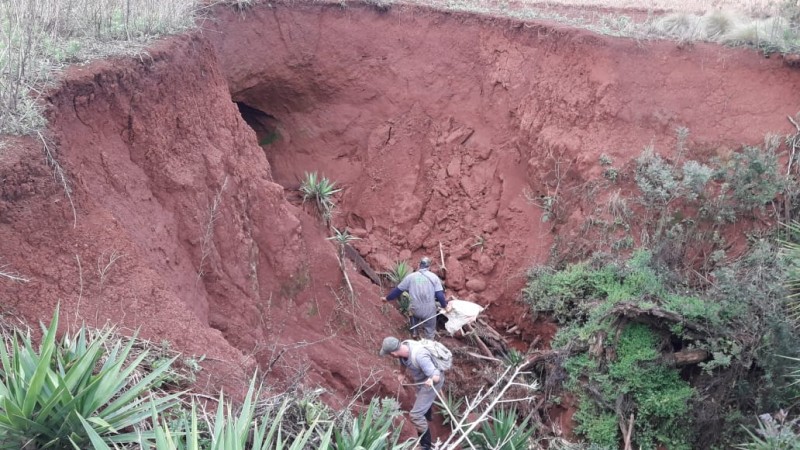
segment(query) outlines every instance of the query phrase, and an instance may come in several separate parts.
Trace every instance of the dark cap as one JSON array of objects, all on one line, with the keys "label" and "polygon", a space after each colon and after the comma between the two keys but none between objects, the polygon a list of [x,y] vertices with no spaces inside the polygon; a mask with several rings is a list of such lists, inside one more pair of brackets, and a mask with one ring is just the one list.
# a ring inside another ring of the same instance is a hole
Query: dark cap
[{"label": "dark cap", "polygon": [[396,337],[390,336],[384,339],[380,352],[379,351],[380,356],[384,356],[399,349],[400,347],[400,341]]},{"label": "dark cap", "polygon": [[431,263],[431,259],[430,258],[426,256],[427,257],[423,257],[420,261],[419,267],[422,268],[429,268]]}]

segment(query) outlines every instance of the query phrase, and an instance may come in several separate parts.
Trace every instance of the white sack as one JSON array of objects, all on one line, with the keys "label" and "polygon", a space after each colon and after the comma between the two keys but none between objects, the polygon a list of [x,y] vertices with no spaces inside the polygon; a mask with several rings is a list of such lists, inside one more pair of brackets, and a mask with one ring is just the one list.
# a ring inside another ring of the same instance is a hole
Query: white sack
[{"label": "white sack", "polygon": [[462,300],[454,299],[448,301],[448,306],[452,306],[452,311],[444,314],[448,319],[445,326],[449,334],[452,335],[457,331],[461,330],[464,325],[474,322],[477,318],[479,313],[483,311],[483,307],[475,303]]}]

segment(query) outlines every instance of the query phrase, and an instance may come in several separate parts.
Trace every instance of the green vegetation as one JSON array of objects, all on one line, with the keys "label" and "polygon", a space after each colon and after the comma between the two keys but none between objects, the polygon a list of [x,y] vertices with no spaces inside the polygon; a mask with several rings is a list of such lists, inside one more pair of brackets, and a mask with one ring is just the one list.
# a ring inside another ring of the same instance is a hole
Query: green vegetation
[{"label": "green vegetation", "polygon": [[[399,429],[393,425],[393,419],[403,416],[398,403],[392,399],[384,399],[381,401],[373,400],[366,411],[353,419],[349,427],[335,430],[335,446],[330,446],[328,450],[360,449],[379,450],[402,450],[414,448],[415,441],[399,443]],[[317,448],[327,448],[321,446]]]},{"label": "green vegetation", "polygon": [[300,187],[300,191],[303,195],[303,201],[312,200],[315,205],[325,224],[329,225],[332,219],[335,204],[333,200],[333,195],[342,190],[335,188],[335,182],[330,181],[327,177],[320,176],[315,172],[306,172]]},{"label": "green vegetation", "polygon": [[[602,233],[597,248],[610,250],[573,263],[558,262],[558,252],[552,252],[555,264],[532,269],[524,294],[536,314],[548,313],[562,325],[553,342],[565,376],[561,385],[578,396],[577,429],[591,445],[616,449],[630,432],[634,447],[653,448],[661,444],[671,448],[778,448],[798,437],[797,423],[784,415],[755,424],[755,414],[791,408],[800,394],[797,382],[800,337],[796,332],[800,315],[797,299],[800,258],[800,226],[793,224],[784,229],[763,229],[747,234],[747,251],[733,261],[727,253],[731,245],[724,239],[734,222],[791,221],[800,213],[800,174],[795,164],[782,174],[777,157],[782,141],[793,147],[799,135],[767,136],[763,146],[749,146],[704,163],[687,159],[689,129],[678,127],[675,159],[661,155],[648,146],[636,160],[633,176],[638,191],[624,195],[621,188],[609,194],[607,204],[588,217],[583,229],[590,233]],[[611,159],[601,157],[601,165],[610,166]],[[593,189],[608,185],[599,180]]]},{"label": "green vegetation", "polygon": [[777,414],[777,419],[767,414],[759,417],[757,429],[753,432],[747,430],[750,440],[746,443],[736,447],[745,450],[800,450],[800,420],[796,419],[792,420],[787,420],[785,412],[781,411]]},{"label": "green vegetation", "polygon": [[[163,380],[177,379],[174,357],[164,361],[161,355],[168,350],[167,345],[154,352],[142,350],[139,340],[118,338],[111,329],[99,332],[84,328],[57,341],[58,315],[56,311],[50,326],[44,329],[40,347],[36,350],[30,336],[16,334],[0,350],[0,449],[49,449],[60,450],[90,448],[101,450],[116,448],[136,448],[162,450],[299,450],[307,448],[342,450],[361,448],[376,450],[405,450],[413,447],[414,441],[399,442],[400,427],[393,426],[393,420],[401,414],[397,402],[392,399],[374,399],[365,411],[352,418],[349,410],[333,411],[317,398],[289,391],[272,396],[267,388],[257,386],[254,376],[242,406],[236,407],[220,395],[216,414],[198,413],[198,407],[187,392],[166,393],[156,387],[169,388]],[[195,358],[183,363],[191,370]]]},{"label": "green vegetation", "polygon": [[[386,272],[384,274],[390,283],[395,286],[400,283],[403,279],[413,271],[410,265],[405,261],[396,261],[392,267]],[[410,308],[411,304],[411,297],[407,292],[403,292],[397,300],[398,310],[405,316],[410,316],[411,312]]]},{"label": "green vegetation", "polygon": [[515,408],[508,409],[498,409],[493,415],[492,420],[483,424],[479,431],[475,431],[471,433],[469,438],[477,450],[508,450],[525,449],[529,448],[535,428],[529,424],[529,419],[525,418],[522,422],[518,422],[518,415]]},{"label": "green vegetation", "polygon": [[[567,388],[579,395],[578,430],[592,444],[613,447],[623,438],[620,429],[634,416],[633,439],[637,447],[654,448],[660,443],[672,448],[697,448],[698,442],[707,448],[741,441],[743,418],[731,418],[735,410],[747,414],[786,407],[800,392],[790,381],[796,362],[776,355],[796,356],[800,341],[785,313],[788,303],[783,281],[789,270],[786,258],[772,240],[753,241],[751,250],[738,261],[717,268],[711,275],[717,282],[702,287],[685,284],[676,271],[645,250],[637,250],[626,260],[620,262],[600,255],[588,261],[569,265],[560,270],[544,267],[533,270],[524,294],[534,311],[550,313],[562,326],[552,345],[566,354]],[[693,375],[691,384],[671,362],[673,352],[700,351],[707,356],[695,362],[703,371]],[[709,420],[719,428],[708,428]]]},{"label": "green vegetation", "polygon": [[463,415],[464,407],[464,397],[454,394],[453,389],[448,389],[446,395],[442,398],[436,401],[436,404],[440,409],[443,419],[442,421],[443,425],[449,425],[453,428]]},{"label": "green vegetation", "polygon": [[0,449],[39,448],[69,449],[99,442],[122,444],[136,442],[150,434],[143,431],[127,431],[151,416],[175,405],[178,393],[156,397],[149,393],[169,369],[174,359],[134,381],[133,376],[148,355],[146,351],[136,356],[132,355],[134,339],[126,343],[110,341],[111,330],[92,336],[84,329],[72,336],[65,336],[60,343],[56,339],[58,312],[46,330],[38,351],[34,348],[30,335],[15,334],[7,351],[5,345],[0,347],[2,373],[0,377],[0,432],[3,436]]}]

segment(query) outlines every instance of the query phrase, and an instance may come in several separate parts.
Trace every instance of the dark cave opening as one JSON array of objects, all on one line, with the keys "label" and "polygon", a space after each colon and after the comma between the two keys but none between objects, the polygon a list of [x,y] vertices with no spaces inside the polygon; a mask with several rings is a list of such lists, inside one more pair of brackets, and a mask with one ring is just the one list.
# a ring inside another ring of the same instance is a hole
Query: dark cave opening
[{"label": "dark cave opening", "polygon": [[279,122],[275,117],[265,112],[251,106],[243,102],[236,102],[239,112],[245,121],[256,133],[259,146],[267,146],[275,142],[281,138],[278,129]]}]

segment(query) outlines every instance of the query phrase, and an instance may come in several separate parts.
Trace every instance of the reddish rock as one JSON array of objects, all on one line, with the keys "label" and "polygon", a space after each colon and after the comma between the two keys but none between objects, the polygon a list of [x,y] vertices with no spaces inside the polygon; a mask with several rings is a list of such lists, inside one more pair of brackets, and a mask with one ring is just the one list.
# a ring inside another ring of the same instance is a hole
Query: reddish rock
[{"label": "reddish rock", "polygon": [[430,231],[430,227],[423,223],[417,223],[412,229],[407,238],[408,245],[408,249],[412,251],[419,249],[422,245],[424,241],[428,236]]},{"label": "reddish rock", "polygon": [[478,262],[478,272],[484,275],[490,274],[494,268],[495,264],[492,258],[487,255],[486,252],[482,252],[479,257]]},{"label": "reddish rock", "polygon": [[466,284],[466,288],[474,292],[479,293],[486,289],[486,282],[479,278],[470,278]]},{"label": "reddish rock", "polygon": [[465,287],[465,275],[463,267],[459,260],[451,256],[446,259],[447,276],[446,281],[447,287],[450,289],[459,290]]}]

